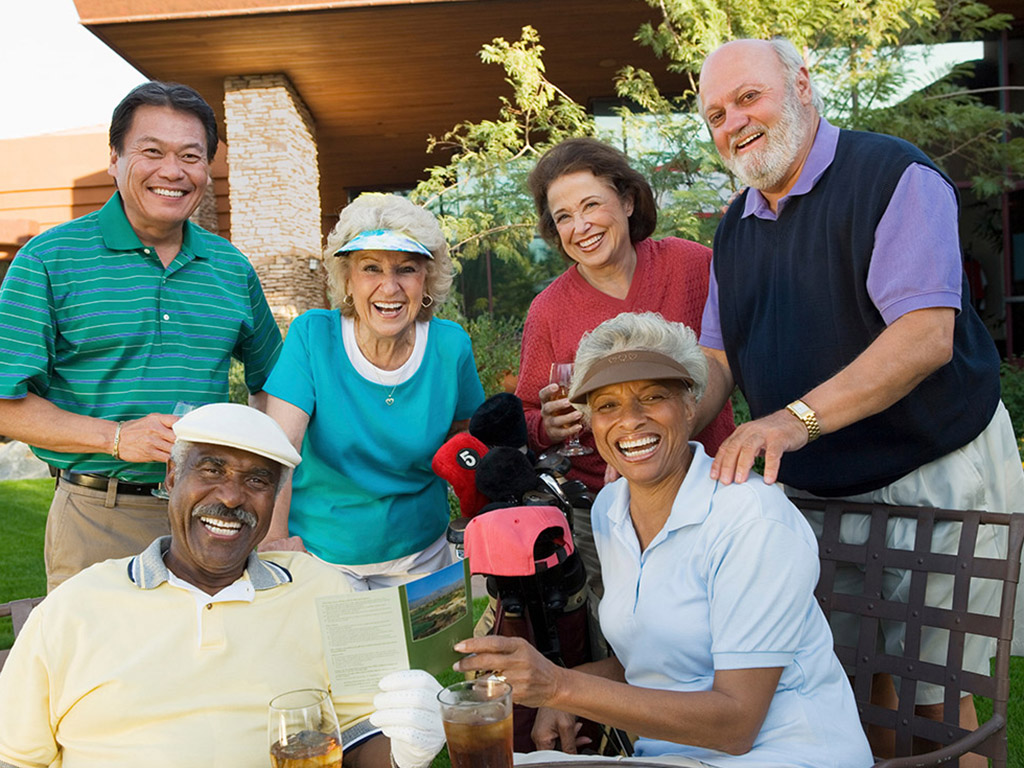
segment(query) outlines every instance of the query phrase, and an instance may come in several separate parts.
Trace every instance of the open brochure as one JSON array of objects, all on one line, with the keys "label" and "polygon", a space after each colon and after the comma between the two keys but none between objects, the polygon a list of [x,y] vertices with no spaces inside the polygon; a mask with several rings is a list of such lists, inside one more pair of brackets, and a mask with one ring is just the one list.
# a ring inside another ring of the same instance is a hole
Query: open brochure
[{"label": "open brochure", "polygon": [[468,560],[461,560],[437,572],[398,587],[317,598],[317,606],[332,691],[353,695],[378,692],[377,681],[390,672],[407,669],[424,669],[436,676],[449,669],[461,655],[453,651],[454,644],[472,635],[473,624]]}]

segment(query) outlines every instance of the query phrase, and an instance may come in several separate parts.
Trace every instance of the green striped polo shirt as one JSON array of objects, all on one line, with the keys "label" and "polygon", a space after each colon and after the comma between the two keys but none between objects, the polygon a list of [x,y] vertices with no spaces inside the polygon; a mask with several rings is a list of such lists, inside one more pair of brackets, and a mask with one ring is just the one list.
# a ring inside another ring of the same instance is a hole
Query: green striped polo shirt
[{"label": "green striped polo shirt", "polygon": [[[232,355],[244,363],[246,384],[251,392],[260,391],[281,349],[281,336],[249,260],[228,241],[186,221],[181,251],[165,270],[154,249],[143,245],[126,218],[117,192],[101,210],[53,228],[31,239],[14,258],[0,291],[0,398],[17,399],[31,391],[67,411],[114,421],[132,420],[153,412],[171,413],[177,401],[201,404],[228,400],[228,369]],[[33,448],[38,458],[58,468],[102,474],[134,482],[157,482],[163,478],[164,465],[157,463],[128,463],[104,454],[71,454]]]}]

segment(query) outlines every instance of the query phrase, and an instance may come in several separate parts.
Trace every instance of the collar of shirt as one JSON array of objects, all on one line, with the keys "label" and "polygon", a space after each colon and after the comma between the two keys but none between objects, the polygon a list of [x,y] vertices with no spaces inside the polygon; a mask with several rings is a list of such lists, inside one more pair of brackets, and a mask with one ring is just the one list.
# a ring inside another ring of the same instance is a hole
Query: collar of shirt
[{"label": "collar of shirt", "polygon": [[[171,574],[164,561],[164,556],[169,549],[171,541],[171,536],[164,536],[157,539],[142,553],[130,559],[128,565],[128,577],[139,589],[153,589],[165,582],[169,582]],[[243,576],[251,586],[252,590],[270,589],[292,581],[292,575],[285,567],[261,558],[253,551],[248,558]],[[213,602],[208,594],[204,593],[206,603]]]},{"label": "collar of shirt", "polygon": [[176,576],[173,572],[168,570],[167,584],[185,590],[193,595],[199,608],[211,603],[238,601],[238,602],[253,602],[255,591],[251,583],[244,574],[236,581],[212,595],[205,592],[189,582]]},{"label": "collar of shirt", "polygon": [[742,214],[743,218],[753,215],[765,220],[776,220],[790,197],[806,194],[811,191],[817,182],[834,160],[840,130],[822,117],[812,146],[799,177],[789,193],[779,199],[777,206],[778,213],[772,211],[767,201],[758,189],[749,189]]},{"label": "collar of shirt", "polygon": [[[141,241],[128,220],[123,208],[120,192],[116,192],[98,213],[99,226],[105,244],[110,250],[125,251],[144,251],[148,249]],[[192,258],[208,258],[201,248],[197,248],[196,235],[191,221],[185,221],[183,227],[183,236],[181,252]]]}]

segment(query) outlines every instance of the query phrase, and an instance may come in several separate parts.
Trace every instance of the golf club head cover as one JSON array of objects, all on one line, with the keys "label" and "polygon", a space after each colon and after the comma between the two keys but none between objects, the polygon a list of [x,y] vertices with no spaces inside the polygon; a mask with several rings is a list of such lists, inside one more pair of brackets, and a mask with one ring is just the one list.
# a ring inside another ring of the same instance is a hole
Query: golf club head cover
[{"label": "golf club head cover", "polygon": [[527,427],[522,402],[516,395],[502,392],[489,398],[481,404],[470,419],[469,433],[491,448],[502,446],[524,449],[528,445]]},{"label": "golf club head cover", "polygon": [[516,448],[504,446],[496,446],[481,458],[476,474],[476,487],[484,495],[496,503],[504,502],[503,506],[522,505],[523,493],[539,488],[539,480],[530,460]]},{"label": "golf club head cover", "polygon": [[491,500],[478,490],[475,477],[477,467],[488,450],[486,445],[468,433],[458,433],[445,442],[434,455],[431,466],[435,474],[448,482],[452,487],[460,503],[460,511],[463,517],[472,517]]}]

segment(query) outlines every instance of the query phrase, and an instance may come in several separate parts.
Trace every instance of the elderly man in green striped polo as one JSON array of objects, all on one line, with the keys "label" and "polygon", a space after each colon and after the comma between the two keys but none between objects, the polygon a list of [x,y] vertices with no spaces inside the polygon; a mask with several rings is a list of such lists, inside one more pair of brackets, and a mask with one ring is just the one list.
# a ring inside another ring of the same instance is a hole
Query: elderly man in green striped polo
[{"label": "elderly man in green striped polo", "polygon": [[133,89],[114,110],[110,130],[110,172],[118,191],[100,210],[48,230],[26,243],[12,263],[0,294],[0,434],[27,442],[38,456],[58,471],[58,483],[47,521],[45,552],[48,590],[95,561],[134,554],[168,531],[167,502],[153,495],[163,477],[172,444],[176,405],[227,401],[230,357],[243,361],[251,405],[262,407],[262,387],[279,353],[281,337],[250,262],[228,242],[189,222],[211,181],[209,168],[218,143],[216,118],[199,93],[184,85],[150,82]]}]

